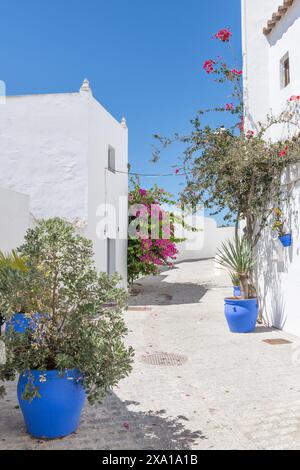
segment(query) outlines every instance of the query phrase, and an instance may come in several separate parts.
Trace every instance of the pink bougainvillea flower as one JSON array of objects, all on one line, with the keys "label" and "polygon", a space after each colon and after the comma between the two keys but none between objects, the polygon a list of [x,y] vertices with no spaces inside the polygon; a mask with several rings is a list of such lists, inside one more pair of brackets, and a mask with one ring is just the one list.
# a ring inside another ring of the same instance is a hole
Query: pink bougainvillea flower
[{"label": "pink bougainvillea flower", "polygon": [[230,72],[234,75],[240,76],[244,73],[243,72],[242,70],[232,69]]},{"label": "pink bougainvillea flower", "polygon": [[254,136],[254,131],[250,130],[248,130],[246,134],[246,137],[249,139]]},{"label": "pink bougainvillea flower", "polygon": [[288,147],[284,147],[286,148],[280,152],[279,155],[281,157],[282,157],[286,156],[289,149]]},{"label": "pink bougainvillea flower", "polygon": [[141,196],[146,196],[147,195],[147,191],[143,189],[139,189],[139,192]]},{"label": "pink bougainvillea flower", "polygon": [[179,174],[180,170],[178,169],[176,169],[175,173],[178,174]]},{"label": "pink bougainvillea flower", "polygon": [[226,106],[226,111],[233,111],[234,107],[233,103],[227,103]]},{"label": "pink bougainvillea flower", "polygon": [[298,95],[299,96],[293,95],[292,95],[289,100],[291,102],[295,101],[299,101],[300,100],[300,96]]},{"label": "pink bougainvillea flower", "polygon": [[212,59],[208,59],[210,60],[205,61],[203,67],[203,69],[207,72],[205,73],[210,74],[214,72],[215,71],[214,69],[214,65],[217,63]]},{"label": "pink bougainvillea flower", "polygon": [[232,32],[227,28],[223,28],[225,29],[222,29],[217,33],[214,35],[214,37],[222,42],[229,42],[229,41],[232,36]]}]

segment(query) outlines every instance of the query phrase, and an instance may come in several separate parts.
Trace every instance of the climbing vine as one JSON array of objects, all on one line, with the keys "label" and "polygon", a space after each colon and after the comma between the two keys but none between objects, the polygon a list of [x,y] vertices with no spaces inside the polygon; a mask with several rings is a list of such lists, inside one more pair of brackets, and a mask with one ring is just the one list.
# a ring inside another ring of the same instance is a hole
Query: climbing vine
[{"label": "climbing vine", "polygon": [[[276,116],[270,113],[266,117],[265,122],[250,123],[242,80],[243,72],[239,67],[231,67],[220,56],[216,59],[207,59],[203,65],[203,69],[206,74],[212,76],[219,85],[229,85],[230,95],[226,103],[212,109],[200,110],[192,121],[192,129],[190,134],[184,135],[177,134],[170,139],[156,134],[155,138],[160,142],[153,155],[153,160],[157,161],[163,150],[175,141],[184,143],[186,147],[181,160],[181,170],[186,176],[186,185],[181,195],[182,203],[202,204],[213,216],[225,211],[225,220],[236,224],[237,231],[241,221],[245,222],[244,234],[251,246],[255,247],[268,221],[274,210],[286,196],[282,190],[282,176],[287,167],[300,162],[300,144],[298,136],[300,129],[299,112],[300,96],[291,96],[282,112]],[[230,127],[214,127],[205,123],[205,116],[211,112],[231,114],[233,123]],[[223,29],[213,37],[226,45],[230,43],[233,33],[228,29]],[[279,125],[284,131],[285,137],[275,142],[270,137],[271,128]]]}]

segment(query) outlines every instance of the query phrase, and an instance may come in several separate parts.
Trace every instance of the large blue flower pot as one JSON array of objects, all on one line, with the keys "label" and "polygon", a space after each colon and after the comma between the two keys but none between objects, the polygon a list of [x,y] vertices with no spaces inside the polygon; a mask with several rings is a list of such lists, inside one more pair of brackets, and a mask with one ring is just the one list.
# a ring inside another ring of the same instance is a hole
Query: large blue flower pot
[{"label": "large blue flower pot", "polygon": [[283,247],[290,247],[292,244],[292,236],[291,234],[287,234],[281,237],[279,237],[280,242],[282,243]]},{"label": "large blue flower pot", "polygon": [[229,328],[232,333],[249,333],[254,331],[255,329],[259,311],[258,307],[258,303],[257,299],[249,299],[245,300],[239,299],[225,299],[225,314],[228,324]]},{"label": "large blue flower pot", "polygon": [[30,380],[29,372],[20,376],[18,384],[18,398],[25,422],[28,433],[34,437],[39,438],[51,439],[60,438],[70,434],[76,431],[78,427],[82,410],[86,397],[85,391],[80,380],[82,376],[79,371],[75,370],[67,370],[62,377],[58,371],[39,371],[35,370],[29,371],[33,378],[33,385],[39,388],[39,392],[41,398],[36,397],[31,401],[23,400],[22,397],[26,385]]},{"label": "large blue flower pot", "polygon": [[29,328],[33,326],[32,324],[32,320],[30,318],[26,318],[25,314],[21,313],[15,313],[11,318],[11,319],[6,322],[6,330],[7,332],[12,328],[15,332],[19,333],[23,333]]},{"label": "large blue flower pot", "polygon": [[233,289],[233,293],[234,297],[240,297],[241,295],[241,290],[240,286],[234,286]]},{"label": "large blue flower pot", "polygon": [[6,322],[6,326],[5,328],[7,332],[8,332],[10,328],[14,328],[12,329],[17,333],[25,333],[26,330],[29,329],[35,330],[37,322],[38,322],[42,315],[43,314],[36,313],[33,315],[31,315],[31,318],[26,317],[26,314],[22,313],[17,313],[12,315],[11,319]]}]

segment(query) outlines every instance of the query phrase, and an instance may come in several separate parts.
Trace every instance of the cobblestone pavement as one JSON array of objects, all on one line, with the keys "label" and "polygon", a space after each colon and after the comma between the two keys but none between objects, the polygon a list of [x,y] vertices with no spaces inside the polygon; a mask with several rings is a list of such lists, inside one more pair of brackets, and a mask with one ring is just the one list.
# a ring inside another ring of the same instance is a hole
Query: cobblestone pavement
[{"label": "cobblestone pavement", "polygon": [[[134,290],[130,310],[125,314],[130,333],[127,341],[135,347],[136,354],[134,371],[106,400],[102,406],[92,407],[86,406],[78,432],[66,438],[52,441],[33,440],[26,434],[21,414],[17,406],[15,384],[10,384],[8,396],[0,402],[0,449],[157,449],[300,449],[300,363],[296,364],[300,349],[299,339],[276,330],[258,327],[255,333],[246,335],[234,335],[229,333],[223,313],[223,298],[230,293],[229,281],[214,268],[213,260],[180,263],[174,270],[167,271],[157,278],[144,279]],[[186,360],[182,366],[152,365],[143,362],[156,352],[182,354]],[[292,344],[273,346],[266,344],[263,339],[287,338]]]}]

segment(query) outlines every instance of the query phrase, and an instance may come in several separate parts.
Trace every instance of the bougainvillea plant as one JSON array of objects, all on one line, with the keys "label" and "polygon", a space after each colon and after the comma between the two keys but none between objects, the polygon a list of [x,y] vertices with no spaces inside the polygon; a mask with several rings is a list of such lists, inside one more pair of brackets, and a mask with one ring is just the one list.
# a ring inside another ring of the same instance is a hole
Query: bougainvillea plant
[{"label": "bougainvillea plant", "polygon": [[[176,134],[171,138],[154,135],[161,144],[154,151],[153,160],[157,161],[160,157],[161,151],[175,141],[185,144],[186,148],[181,159],[181,173],[185,171],[187,183],[181,197],[183,203],[201,204],[213,215],[226,212],[224,218],[227,222],[235,223],[237,236],[241,220],[245,223],[244,235],[252,248],[256,246],[267,223],[275,208],[290,196],[283,191],[281,183],[283,174],[287,167],[300,161],[300,146],[299,137],[300,125],[299,114],[300,96],[292,96],[287,102],[285,109],[277,116],[271,114],[267,115],[264,122],[252,123],[247,105],[247,91],[243,89],[243,70],[237,65],[230,65],[221,57],[206,59],[203,65],[204,72],[215,78],[215,83],[224,85],[229,93],[225,103],[210,109],[200,110],[192,121],[193,129],[189,135]],[[207,113],[223,113],[232,115],[232,123],[230,127],[214,126],[204,123]],[[275,142],[271,140],[269,131],[275,126],[280,126],[284,131],[285,137]],[[227,46],[233,34],[224,34],[222,30],[214,36]]]},{"label": "bougainvillea plant", "polygon": [[[187,145],[183,155],[180,171],[186,174],[187,184],[181,196],[184,203],[202,204],[213,216],[225,211],[225,220],[235,223],[237,228],[242,220],[246,222],[245,235],[252,247],[256,245],[267,222],[278,205],[278,201],[284,199],[286,195],[282,191],[281,181],[284,170],[290,165],[300,161],[300,145],[298,137],[300,126],[299,114],[300,96],[292,96],[288,101],[285,109],[277,116],[270,114],[266,116],[265,122],[261,122],[249,124],[248,111],[245,98],[247,94],[243,88],[243,72],[240,67],[227,64],[220,55],[215,59],[207,59],[203,66],[206,73],[214,76],[216,83],[226,85],[230,93],[225,104],[208,109],[200,110],[192,121],[193,127],[191,134],[182,136],[177,134],[172,138],[166,138],[159,135],[155,135],[162,145],[154,151],[153,160],[160,158],[161,150],[177,140]],[[231,127],[214,127],[203,123],[207,112],[229,113],[233,115]],[[284,127],[287,135],[283,140],[271,141],[268,134],[271,128],[277,125]],[[213,36],[226,45],[232,39],[232,33],[224,36],[223,29]]]},{"label": "bougainvillea plant", "polygon": [[159,272],[159,268],[163,266],[172,267],[178,252],[176,245],[179,242],[184,240],[175,237],[175,224],[183,224],[181,217],[175,214],[173,211],[164,209],[165,205],[169,208],[176,205],[172,195],[155,185],[151,188],[146,190],[141,188],[139,179],[135,179],[131,181],[132,187],[129,193],[129,230],[128,253],[128,280],[131,285],[139,276],[154,275]]}]

